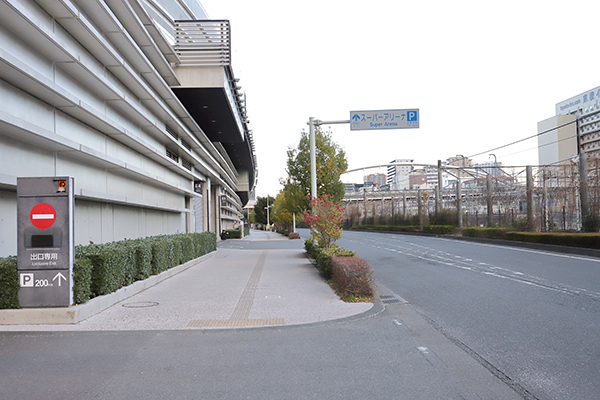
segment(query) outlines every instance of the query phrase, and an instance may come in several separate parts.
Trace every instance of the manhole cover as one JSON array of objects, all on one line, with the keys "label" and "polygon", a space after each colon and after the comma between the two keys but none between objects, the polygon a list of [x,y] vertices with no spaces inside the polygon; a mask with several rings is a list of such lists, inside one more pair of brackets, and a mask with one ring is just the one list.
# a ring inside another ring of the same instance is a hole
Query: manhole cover
[{"label": "manhole cover", "polygon": [[160,304],[157,302],[151,302],[147,301],[145,302],[132,302],[123,304],[122,307],[127,308],[145,308],[157,306]]}]

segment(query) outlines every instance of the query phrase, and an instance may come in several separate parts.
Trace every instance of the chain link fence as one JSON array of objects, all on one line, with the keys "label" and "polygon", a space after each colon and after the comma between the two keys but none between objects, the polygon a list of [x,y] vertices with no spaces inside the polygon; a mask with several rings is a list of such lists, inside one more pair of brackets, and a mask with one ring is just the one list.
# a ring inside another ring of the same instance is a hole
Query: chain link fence
[{"label": "chain link fence", "polygon": [[442,172],[454,176],[454,181],[439,192],[437,186],[427,185],[421,189],[394,191],[369,191],[347,194],[343,201],[347,223],[352,225],[371,224],[379,225],[388,224],[421,225],[431,224],[482,227],[513,227],[518,229],[536,231],[599,231],[598,212],[600,205],[600,156],[583,154],[560,165],[543,166],[503,167],[485,168],[487,170],[452,167],[442,167]]}]

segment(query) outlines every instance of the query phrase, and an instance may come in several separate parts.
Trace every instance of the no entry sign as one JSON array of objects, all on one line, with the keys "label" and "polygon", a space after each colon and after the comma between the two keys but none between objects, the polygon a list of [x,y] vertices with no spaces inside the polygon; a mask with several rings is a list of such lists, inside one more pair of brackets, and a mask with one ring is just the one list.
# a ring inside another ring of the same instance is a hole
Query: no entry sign
[{"label": "no entry sign", "polygon": [[41,229],[47,229],[53,225],[56,219],[56,212],[54,208],[49,204],[45,203],[39,203],[33,207],[30,213],[30,221],[36,228]]}]

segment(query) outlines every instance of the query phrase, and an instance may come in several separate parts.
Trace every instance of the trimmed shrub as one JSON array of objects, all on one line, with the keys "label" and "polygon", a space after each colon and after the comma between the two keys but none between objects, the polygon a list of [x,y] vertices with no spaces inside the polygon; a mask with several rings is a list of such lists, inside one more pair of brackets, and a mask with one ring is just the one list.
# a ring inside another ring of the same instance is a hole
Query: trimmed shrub
[{"label": "trimmed shrub", "polygon": [[73,295],[75,304],[83,304],[92,298],[91,284],[92,282],[92,271],[93,267],[90,259],[82,257],[76,258],[73,267]]},{"label": "trimmed shrub", "polygon": [[180,265],[183,261],[183,257],[182,244],[179,235],[169,235],[162,237],[166,240],[169,247],[169,263],[166,269],[168,269]]},{"label": "trimmed shrub", "polygon": [[462,236],[495,239],[505,239],[508,229],[504,228],[487,228],[469,227],[465,227],[461,229]]},{"label": "trimmed shrub", "polygon": [[372,297],[374,293],[374,288],[373,283],[372,272],[367,262],[363,259],[356,257],[348,257],[332,256],[331,261],[332,279],[342,298],[357,297],[363,296]]},{"label": "trimmed shrub", "polygon": [[216,250],[216,235],[212,233],[204,233],[165,235],[133,240],[125,240],[101,245],[95,244],[76,247],[74,270],[74,297],[76,302],[80,304],[94,297],[111,293],[138,280],[143,280],[151,275],[158,274],[170,268]]},{"label": "trimmed shrub", "polygon": [[451,235],[455,233],[456,227],[451,225],[427,225],[422,227],[422,233],[439,234],[446,234]]},{"label": "trimmed shrub", "polygon": [[332,275],[331,265],[331,261],[332,257],[336,256],[345,257],[355,257],[355,252],[348,250],[342,248],[334,244],[327,248],[323,248],[319,247],[319,251],[315,258],[317,263],[317,267],[325,279],[331,279]]},{"label": "trimmed shrub", "polygon": [[135,261],[135,280],[143,280],[147,278],[152,275],[152,246],[150,241],[142,239],[135,239],[137,240],[132,240],[130,244],[133,252],[133,256]]},{"label": "trimmed shrub", "polygon": [[367,231],[403,232],[419,232],[435,234],[455,234],[456,227],[452,225],[425,225],[422,227],[418,225],[357,225],[350,228],[354,230]]},{"label": "trimmed shrub", "polygon": [[[205,232],[202,233],[167,235],[101,244],[79,245],[75,247],[75,258],[73,268],[73,287],[74,303],[82,304],[94,297],[111,293],[138,280],[142,280],[171,268],[216,250],[216,237],[214,233]],[[18,295],[19,286],[17,270],[17,257],[0,258],[0,308],[19,308]]]},{"label": "trimmed shrub", "polygon": [[547,233],[525,232],[510,232],[505,235],[507,240],[521,241],[524,242],[545,244],[565,246],[586,248],[595,249],[600,249],[600,233]]},{"label": "trimmed shrub", "polygon": [[99,245],[93,244],[89,246],[87,253],[87,258],[91,261],[92,267],[92,276],[91,289],[92,297],[108,294],[118,290],[122,285],[123,276],[127,273],[121,270],[123,264],[122,247],[115,242],[103,245]]},{"label": "trimmed shrub", "polygon": [[316,259],[316,257],[320,250],[320,246],[314,243],[315,242],[311,239],[307,239],[304,243],[304,247],[306,251],[311,258]]},{"label": "trimmed shrub", "polygon": [[234,229],[230,230],[226,230],[227,235],[228,233],[228,238],[231,239],[241,239],[242,237],[242,231],[237,229]]},{"label": "trimmed shrub", "polygon": [[20,308],[18,296],[19,286],[19,281],[17,269],[17,260],[16,255],[4,258],[0,258],[0,309],[18,309]]},{"label": "trimmed shrub", "polygon": [[169,243],[160,236],[152,237],[148,239],[151,246],[152,257],[151,262],[151,274],[154,275],[158,274],[164,271],[169,268],[170,253],[169,252],[170,250]]},{"label": "trimmed shrub", "polygon": [[182,235],[177,235],[177,239],[180,243],[181,249],[181,257],[180,264],[184,263],[195,258],[194,255],[194,250],[193,241],[190,235],[180,234]]},{"label": "trimmed shrub", "polygon": [[196,257],[200,257],[201,256],[209,253],[213,251],[216,251],[217,247],[216,234],[211,232],[206,232],[204,233],[197,233],[193,234],[197,239],[199,252],[197,252]]}]

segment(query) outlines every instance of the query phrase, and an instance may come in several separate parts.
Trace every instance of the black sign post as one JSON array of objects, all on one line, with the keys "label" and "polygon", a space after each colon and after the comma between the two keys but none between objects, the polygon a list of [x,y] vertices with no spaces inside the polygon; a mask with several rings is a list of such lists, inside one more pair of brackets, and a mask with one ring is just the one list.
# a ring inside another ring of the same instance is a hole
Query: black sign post
[{"label": "black sign post", "polygon": [[18,178],[17,183],[18,269],[20,286],[19,299],[21,307],[61,307],[73,305],[72,280],[74,249],[73,220],[74,212],[74,181],[72,177],[44,177],[42,178]]}]

